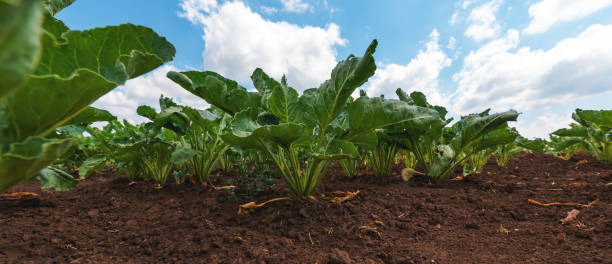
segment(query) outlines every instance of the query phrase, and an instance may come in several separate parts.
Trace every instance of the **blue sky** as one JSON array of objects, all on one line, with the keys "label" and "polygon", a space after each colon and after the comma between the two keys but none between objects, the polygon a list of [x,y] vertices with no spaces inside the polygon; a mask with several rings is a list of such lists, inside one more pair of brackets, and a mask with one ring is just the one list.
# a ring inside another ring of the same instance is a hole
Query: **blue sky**
[{"label": "blue sky", "polygon": [[160,0],[98,1],[79,0],[57,15],[72,29],[82,29],[130,22],[150,27],[173,43],[177,49],[175,60],[145,76],[132,80],[101,98],[95,105],[109,110],[120,117],[135,122],[141,121],[134,112],[137,106],[143,104],[155,106],[161,93],[174,98],[184,104],[201,107],[207,106],[201,99],[190,95],[164,77],[167,70],[214,70],[251,88],[249,75],[256,66],[277,78],[286,73],[290,84],[300,91],[317,85],[326,79],[336,62],[353,53],[360,55],[374,37],[380,41],[375,57],[378,65],[377,73],[362,88],[372,96],[383,94],[394,98],[394,90],[399,87],[409,91],[418,90],[424,92],[432,102],[446,107],[456,116],[491,108],[495,111],[515,109],[522,113],[515,125],[527,137],[544,137],[553,130],[567,126],[571,121],[570,115],[575,108],[592,109],[612,109],[612,0],[544,0],[510,1],[506,0],[416,1],[388,0],[384,1],[280,0],[255,1],[179,0]]}]

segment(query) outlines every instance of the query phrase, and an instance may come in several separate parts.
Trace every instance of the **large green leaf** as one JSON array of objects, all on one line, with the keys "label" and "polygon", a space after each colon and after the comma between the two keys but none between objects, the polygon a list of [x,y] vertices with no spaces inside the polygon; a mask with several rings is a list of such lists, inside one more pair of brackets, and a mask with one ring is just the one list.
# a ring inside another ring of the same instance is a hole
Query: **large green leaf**
[{"label": "large green leaf", "polygon": [[506,123],[498,128],[484,135],[477,140],[472,146],[472,152],[475,152],[495,147],[499,145],[509,144],[514,142],[519,135],[515,128],[509,128]]},{"label": "large green leaf", "polygon": [[377,98],[360,97],[350,104],[348,108],[349,126],[349,134],[343,137],[351,142],[375,130],[394,125],[402,127],[418,128],[423,131],[427,131],[433,127],[441,127],[442,121],[439,117],[438,112],[432,109],[411,105],[402,101],[385,99],[377,97]]},{"label": "large green leaf", "polygon": [[81,69],[88,69],[100,75],[106,79],[119,85],[123,84],[127,79],[134,78],[152,70],[173,58],[175,49],[172,45],[149,28],[130,24],[125,24],[117,26],[110,26],[81,31],[72,30],[63,33],[58,43],[46,41],[40,61],[34,75],[42,75],[55,74],[67,79]]},{"label": "large green leaf", "polygon": [[288,123],[281,123],[277,125],[267,125],[261,126],[251,119],[251,114],[248,109],[237,114],[231,124],[231,134],[222,135],[223,140],[228,143],[244,147],[262,147],[259,140],[268,140],[283,147],[289,147],[289,145],[296,141],[302,133],[304,128],[302,124]]},{"label": "large green leaf", "polygon": [[40,0],[25,0],[12,3],[0,2],[0,35],[0,98],[6,96],[11,91],[17,88],[26,80],[27,76],[35,67],[40,54],[41,47],[40,38],[42,31],[41,27],[43,19],[41,4]]},{"label": "large green leaf", "polygon": [[221,109],[227,113],[233,115],[247,108],[260,106],[261,100],[261,94],[254,92],[247,92],[246,88],[241,86],[236,82],[225,78],[217,73],[208,71],[202,72],[192,71],[184,72],[180,72],[169,71],[167,77],[175,82],[191,93],[203,99],[210,104],[215,106]]},{"label": "large green leaf", "polygon": [[254,72],[252,73],[251,78],[252,81],[255,87],[260,94],[265,98],[278,86],[280,86],[280,83],[279,83],[275,80],[267,75],[261,68],[256,68]]},{"label": "large green leaf", "polygon": [[355,90],[358,87],[367,81],[369,77],[373,75],[376,69],[373,54],[376,50],[377,40],[374,40],[367,49],[363,57],[356,57],[352,54],[345,60],[338,63],[331,73],[331,79],[327,80],[317,88],[305,90],[299,100],[300,106],[308,118],[318,124],[322,131],[325,131],[330,123],[342,112],[348,99]]},{"label": "large green leaf", "polygon": [[112,115],[109,111],[92,107],[91,106],[86,108],[82,111],[78,113],[75,117],[68,121],[66,124],[70,125],[71,124],[86,125],[91,124],[95,122],[100,122],[105,121],[109,122],[117,119],[116,116]]},{"label": "large green leaf", "polygon": [[87,69],[83,69],[66,79],[55,76],[31,76],[24,85],[10,96],[6,100],[0,107],[5,109],[9,126],[4,135],[10,138],[12,142],[18,142],[30,136],[47,136],[58,127],[63,125],[76,116],[90,104],[117,85],[108,81],[97,74]]},{"label": "large green leaf", "polygon": [[554,135],[565,137],[584,137],[584,138],[588,137],[588,128],[586,127],[575,124],[571,124],[569,128],[565,128],[559,129],[551,133]]},{"label": "large green leaf", "polygon": [[504,112],[492,114],[488,114],[489,110],[487,110],[479,114],[471,114],[462,118],[455,125],[457,133],[452,140],[452,146],[457,155],[470,145],[487,134],[501,127],[506,126],[508,121],[516,121],[519,114],[515,111],[511,110]]},{"label": "large green leaf", "polygon": [[589,122],[591,122],[599,126],[607,127],[608,129],[612,128],[612,110],[588,110],[576,109],[576,113],[580,118]]},{"label": "large green leaf", "polygon": [[39,137],[30,137],[20,143],[11,144],[9,151],[0,155],[0,193],[5,192],[8,188],[21,182],[29,180],[34,177],[37,173],[49,164],[61,156],[75,144],[74,139],[63,139],[59,140],[53,139],[46,139]]},{"label": "large green leaf", "polygon": [[268,99],[269,111],[278,117],[279,117],[282,123],[297,122],[297,115],[300,113],[297,111],[298,103],[298,94],[296,90],[288,86],[284,77],[281,85],[274,86],[270,95]]},{"label": "large green leaf", "polygon": [[[59,44],[47,41],[39,64],[35,72],[17,92],[13,93],[0,107],[8,114],[9,131],[2,134],[11,138],[12,143],[33,135],[45,136],[74,117],[97,99],[118,85],[123,84],[127,79],[136,77],[143,73],[151,70],[165,62],[171,60],[174,53],[174,47],[164,39],[148,28],[126,24],[119,26],[112,26],[83,31],[68,31],[63,34],[64,41]],[[53,36],[46,35],[47,40]]]}]

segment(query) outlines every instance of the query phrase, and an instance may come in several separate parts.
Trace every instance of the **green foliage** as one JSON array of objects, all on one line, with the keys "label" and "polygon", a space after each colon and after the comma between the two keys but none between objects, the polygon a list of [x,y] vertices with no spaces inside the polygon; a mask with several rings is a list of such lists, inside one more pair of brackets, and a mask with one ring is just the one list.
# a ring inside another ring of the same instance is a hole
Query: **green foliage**
[{"label": "green foliage", "polygon": [[[141,75],[172,59],[176,49],[149,28],[127,24],[81,31],[71,30],[52,16],[74,1],[50,0],[44,1],[24,0],[20,1],[0,1],[0,20],[3,26],[0,32],[0,135],[0,192],[4,192],[11,186],[34,177],[37,173],[73,147],[76,141],[68,137],[54,139],[56,128],[83,122],[83,118],[94,118],[80,115],[82,111],[90,114],[89,104],[127,80]],[[51,187],[61,181],[47,180],[44,185]],[[64,133],[74,131],[74,127],[64,129]],[[42,173],[51,176],[50,169]],[[67,185],[60,185],[56,188],[65,189]]]},{"label": "green foliage", "polygon": [[373,74],[376,68],[372,55],[378,42],[373,41],[362,58],[351,55],[345,60],[340,62],[332,71],[331,78],[317,88],[307,89],[300,97],[294,88],[288,86],[285,77],[280,83],[272,79],[260,69],[256,69],[251,77],[258,92],[250,93],[233,82],[211,72],[199,72],[169,73],[168,77],[180,84],[184,88],[234,117],[229,128],[229,132],[222,135],[223,140],[231,145],[262,150],[275,162],[282,177],[293,195],[301,198],[312,194],[333,160],[338,160],[357,157],[357,150],[352,141],[369,132],[373,132],[374,128],[366,129],[353,134],[352,138],[341,138],[349,127],[338,125],[335,121],[345,110],[351,94]]},{"label": "green foliage", "polygon": [[507,129],[507,122],[516,120],[518,113],[513,110],[489,115],[489,110],[476,114],[471,114],[463,117],[450,127],[446,127],[452,120],[445,117],[447,111],[443,107],[430,105],[423,94],[419,92],[414,92],[408,95],[399,88],[396,93],[403,102],[436,111],[438,119],[430,119],[415,125],[390,127],[393,129],[387,129],[387,134],[392,142],[413,153],[417,160],[419,165],[430,178],[447,178],[456,166],[462,164],[468,167],[466,174],[479,170],[496,147],[514,141],[518,134]]},{"label": "green foliage", "polygon": [[554,131],[551,135],[551,144],[554,151],[567,158],[571,157],[572,154],[579,151],[585,151],[595,157],[600,161],[609,163],[612,162],[612,110],[588,110],[576,109],[572,116],[576,123],[570,124],[570,128],[565,128]]},{"label": "green foliage", "polygon": [[149,118],[152,122],[147,125],[150,129],[150,133],[157,134],[164,128],[174,132],[179,142],[180,146],[173,149],[170,157],[170,161],[175,164],[179,164],[186,163],[189,168],[198,178],[203,183],[207,183],[210,173],[216,166],[220,157],[222,156],[229,146],[221,140],[221,134],[225,129],[232,118],[224,113],[213,109],[202,111],[187,107],[178,105],[169,98],[160,97],[160,104],[161,112],[156,114],[155,110],[147,106],[140,106],[137,112],[142,116]]}]

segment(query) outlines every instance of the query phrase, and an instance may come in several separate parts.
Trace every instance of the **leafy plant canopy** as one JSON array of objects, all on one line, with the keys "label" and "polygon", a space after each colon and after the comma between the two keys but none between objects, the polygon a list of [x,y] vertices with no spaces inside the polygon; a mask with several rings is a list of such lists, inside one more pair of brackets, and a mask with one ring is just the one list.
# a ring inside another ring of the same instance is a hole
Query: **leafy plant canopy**
[{"label": "leafy plant canopy", "polygon": [[0,193],[20,182],[29,180],[38,175],[46,187],[64,189],[74,186],[74,180],[46,167],[74,146],[76,141],[70,137],[57,137],[56,129],[63,126],[97,121],[96,116],[80,115],[98,98],[129,79],[137,77],[171,60],[176,52],[172,45],[149,28],[128,24],[78,31],[69,29],[65,24],[52,16],[73,2],[64,0],[32,0],[10,1],[0,1],[0,20],[3,26],[0,30],[0,115]]}]

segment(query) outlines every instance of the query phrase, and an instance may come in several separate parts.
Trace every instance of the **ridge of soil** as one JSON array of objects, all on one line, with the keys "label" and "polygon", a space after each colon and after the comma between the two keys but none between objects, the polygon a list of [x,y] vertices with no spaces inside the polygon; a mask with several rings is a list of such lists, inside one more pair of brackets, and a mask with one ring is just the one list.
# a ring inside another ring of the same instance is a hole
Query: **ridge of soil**
[{"label": "ridge of soil", "polygon": [[[159,190],[149,181],[129,185],[127,180],[111,173],[102,182],[95,176],[81,182],[76,190],[64,192],[41,191],[36,183],[28,182],[15,187],[10,191],[32,191],[40,193],[40,197],[21,200],[0,200],[0,263],[527,263],[612,263],[612,188],[603,186],[612,180],[612,164],[604,164],[585,156],[574,157],[568,161],[538,153],[523,153],[500,169],[491,158],[482,171],[461,181],[444,180],[428,183],[428,179],[416,177],[404,183],[399,178],[400,166],[394,169],[393,178],[383,182],[373,178],[371,172],[365,172],[359,177],[349,180],[338,167],[331,167],[316,196],[317,200],[291,200],[271,203],[246,216],[237,216],[238,205],[255,200],[259,202],[287,195],[281,184],[248,199],[232,200],[227,191],[215,191],[199,185],[188,184],[176,185],[172,183]],[[358,191],[354,199],[338,204],[327,201],[322,195],[337,191]],[[542,202],[573,202],[584,204],[600,199],[598,203],[588,207],[554,206],[544,207],[528,203],[527,198]],[[560,222],[573,208],[581,211],[575,219],[564,224]],[[216,178],[217,184],[234,175],[229,173]]]}]

